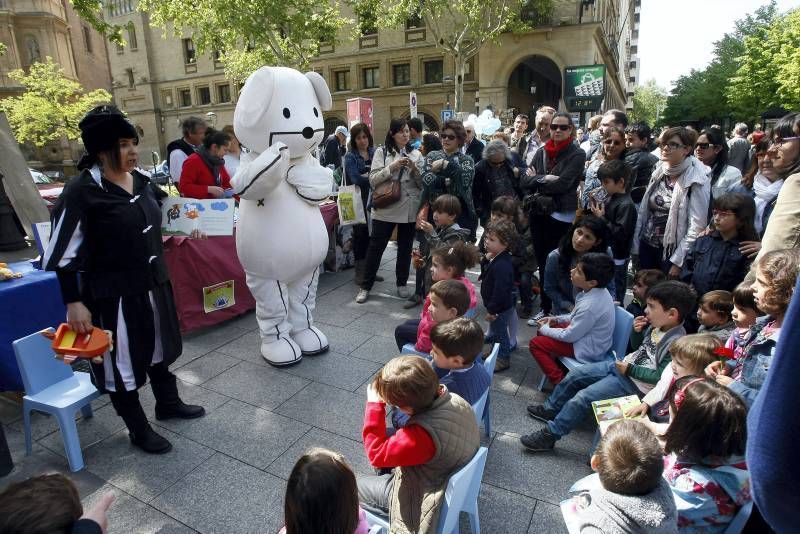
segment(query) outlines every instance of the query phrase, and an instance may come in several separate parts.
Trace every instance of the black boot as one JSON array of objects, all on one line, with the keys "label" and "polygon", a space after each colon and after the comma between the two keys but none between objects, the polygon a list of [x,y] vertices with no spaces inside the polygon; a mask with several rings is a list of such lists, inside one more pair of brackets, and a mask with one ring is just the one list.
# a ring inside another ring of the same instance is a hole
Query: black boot
[{"label": "black boot", "polygon": [[165,438],[154,431],[149,423],[138,399],[138,391],[118,393],[110,393],[112,404],[117,412],[124,421],[129,431],[129,437],[132,443],[144,451],[151,454],[163,454],[169,452],[172,448],[171,443]]},{"label": "black boot", "polygon": [[151,373],[151,387],[156,400],[155,415],[157,420],[162,420],[174,418],[187,419],[199,418],[206,414],[202,406],[186,404],[179,398],[176,381],[176,376],[164,369],[158,373],[155,372]]}]

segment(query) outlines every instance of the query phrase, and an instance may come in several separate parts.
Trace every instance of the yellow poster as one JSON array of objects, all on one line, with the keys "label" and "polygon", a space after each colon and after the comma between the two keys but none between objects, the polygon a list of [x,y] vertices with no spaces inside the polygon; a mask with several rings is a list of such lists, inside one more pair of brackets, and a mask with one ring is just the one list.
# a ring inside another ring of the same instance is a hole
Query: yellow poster
[{"label": "yellow poster", "polygon": [[234,280],[230,280],[209,286],[203,288],[203,299],[204,311],[208,313],[233,306],[235,304],[234,285]]}]

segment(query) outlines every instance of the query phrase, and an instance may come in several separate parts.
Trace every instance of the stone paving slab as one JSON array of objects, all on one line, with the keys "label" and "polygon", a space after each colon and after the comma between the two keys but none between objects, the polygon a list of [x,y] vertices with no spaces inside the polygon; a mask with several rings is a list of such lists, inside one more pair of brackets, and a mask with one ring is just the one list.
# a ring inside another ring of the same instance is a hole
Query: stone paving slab
[{"label": "stone paving slab", "polygon": [[323,384],[313,382],[297,394],[285,402],[274,411],[279,414],[284,415],[294,420],[355,440],[361,440],[365,402],[365,396]]},{"label": "stone paving slab", "polygon": [[309,381],[303,378],[280,372],[267,365],[257,364],[249,362],[239,362],[237,365],[220,374],[205,384],[204,387],[222,394],[265,409],[273,409],[308,385]]}]

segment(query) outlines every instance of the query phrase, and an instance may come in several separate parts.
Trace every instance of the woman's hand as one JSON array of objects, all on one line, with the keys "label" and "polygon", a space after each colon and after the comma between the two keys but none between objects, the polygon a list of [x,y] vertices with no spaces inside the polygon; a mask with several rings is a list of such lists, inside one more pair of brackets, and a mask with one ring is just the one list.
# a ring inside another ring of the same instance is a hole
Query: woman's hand
[{"label": "woman's hand", "polygon": [[72,330],[80,334],[91,333],[92,327],[91,313],[82,302],[78,301],[67,304],[67,322]]},{"label": "woman's hand", "polygon": [[762,245],[760,241],[742,241],[740,245],[739,249],[742,254],[749,258],[753,258],[758,255],[761,249]]},{"label": "woman's hand", "polygon": [[203,240],[208,238],[206,233],[199,229],[193,229],[190,234],[190,238],[195,239],[199,239]]},{"label": "woman's hand", "polygon": [[604,203],[599,202],[592,198],[589,203],[589,207],[592,213],[596,216],[600,218],[604,218],[605,212],[605,207]]},{"label": "woman's hand", "polygon": [[641,333],[648,326],[649,322],[648,318],[645,316],[639,316],[634,319],[633,328],[637,333]]},{"label": "woman's hand", "polygon": [[668,272],[668,278],[671,279],[678,279],[679,276],[681,272],[681,267],[678,266],[673,264],[670,268]]},{"label": "woman's hand", "polygon": [[629,409],[629,410],[625,412],[625,417],[632,418],[646,415],[649,409],[649,405],[643,402],[638,405]]},{"label": "woman's hand", "polygon": [[431,171],[435,173],[437,173],[444,169],[446,166],[446,160],[442,159],[434,161],[431,165]]},{"label": "woman's hand", "polygon": [[208,186],[207,191],[208,189],[208,194],[214,198],[221,198],[225,195],[224,191],[221,187],[215,186]]}]

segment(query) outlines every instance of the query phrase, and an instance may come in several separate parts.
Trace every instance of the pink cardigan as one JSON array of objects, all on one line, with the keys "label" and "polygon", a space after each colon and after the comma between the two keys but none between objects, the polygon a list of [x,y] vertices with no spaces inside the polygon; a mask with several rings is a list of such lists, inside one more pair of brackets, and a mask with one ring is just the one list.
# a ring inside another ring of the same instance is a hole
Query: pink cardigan
[{"label": "pink cardigan", "polygon": [[[359,522],[355,531],[354,534],[369,534],[369,526],[364,510],[359,507]],[[278,534],[286,534],[286,528],[285,526],[281,528]]]},{"label": "pink cardigan", "polygon": [[[429,353],[432,347],[430,337],[431,330],[436,324],[429,312],[430,300],[430,293],[426,297],[421,313],[417,334],[417,341],[415,347],[416,351]],[[463,276],[457,279],[466,285],[470,295],[470,309],[474,309],[477,305],[477,297],[474,285],[470,280]]]}]

